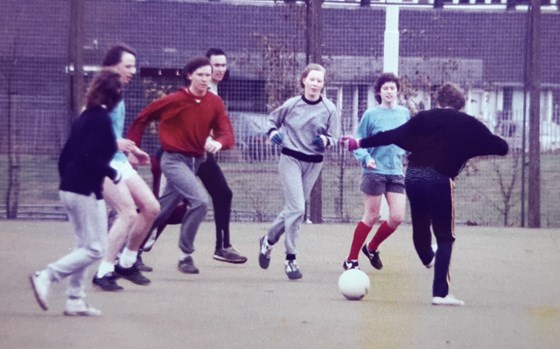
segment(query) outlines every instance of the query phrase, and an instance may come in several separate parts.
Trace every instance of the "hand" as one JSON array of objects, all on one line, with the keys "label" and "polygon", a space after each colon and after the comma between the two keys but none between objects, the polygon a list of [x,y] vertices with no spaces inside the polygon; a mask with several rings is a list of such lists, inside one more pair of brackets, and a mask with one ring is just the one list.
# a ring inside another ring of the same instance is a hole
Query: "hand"
[{"label": "hand", "polygon": [[376,167],[376,163],[374,159],[371,159],[366,162],[366,167],[369,169],[375,169]]},{"label": "hand", "polygon": [[280,132],[275,130],[270,133],[269,140],[273,143],[277,145],[281,145],[283,141],[284,136],[283,133]]},{"label": "hand", "polygon": [[325,149],[328,143],[328,140],[326,136],[322,135],[317,135],[314,139],[312,143],[313,145],[317,146],[318,149],[321,150],[321,151]]},{"label": "hand", "polygon": [[128,152],[132,152],[134,148],[136,148],[134,141],[127,139],[123,139],[118,139],[117,142],[117,146],[119,151]]},{"label": "hand", "polygon": [[[130,154],[134,156],[135,159],[134,159],[137,165],[150,165],[150,158],[149,154],[137,147],[135,147],[133,151]],[[129,155],[129,162],[131,157]]]},{"label": "hand", "polygon": [[350,135],[346,135],[341,138],[341,139],[340,143],[349,151],[353,151],[359,148],[360,148],[359,141],[360,143],[360,139],[354,138],[354,137]]},{"label": "hand", "polygon": [[216,141],[209,137],[207,139],[204,147],[206,151],[214,154],[221,150],[223,145],[220,142]]},{"label": "hand", "polygon": [[132,153],[129,153],[127,157],[129,162],[134,169],[135,169],[139,166],[140,162],[138,158]]}]

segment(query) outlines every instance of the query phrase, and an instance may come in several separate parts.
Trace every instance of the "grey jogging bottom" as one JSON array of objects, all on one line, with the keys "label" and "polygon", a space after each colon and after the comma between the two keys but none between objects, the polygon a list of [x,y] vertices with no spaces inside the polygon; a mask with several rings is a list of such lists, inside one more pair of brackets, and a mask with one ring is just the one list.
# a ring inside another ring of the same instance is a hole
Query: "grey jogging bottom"
[{"label": "grey jogging bottom", "polygon": [[60,198],[68,214],[69,220],[71,222],[76,239],[76,247],[72,252],[52,263],[48,265],[47,269],[51,280],[58,281],[70,276],[69,283],[66,293],[68,297],[77,298],[84,298],[84,280],[88,265],[89,266],[103,257],[107,244],[107,212],[104,200],[98,200],[93,193],[88,196],[65,191],[59,191]]},{"label": "grey jogging bottom", "polygon": [[284,208],[276,218],[269,230],[267,236],[270,243],[274,244],[279,241],[281,235],[285,233],[285,244],[286,254],[297,254],[296,243],[305,211],[305,202],[309,196],[314,185],[321,171],[323,163],[312,163],[299,160],[287,155],[281,154],[280,159],[278,164],[280,180],[282,185],[284,198]]},{"label": "grey jogging bottom", "polygon": [[176,153],[164,152],[161,159],[161,170],[168,180],[164,191],[159,200],[161,208],[160,212],[153,225],[152,229],[156,228],[168,220],[177,205],[184,197],[188,202],[188,210],[183,218],[180,230],[179,247],[183,253],[191,254],[195,251],[194,242],[197,232],[201,223],[206,215],[208,206],[208,195],[203,186],[196,177],[196,173],[200,165],[205,159],[204,157],[194,157]]}]

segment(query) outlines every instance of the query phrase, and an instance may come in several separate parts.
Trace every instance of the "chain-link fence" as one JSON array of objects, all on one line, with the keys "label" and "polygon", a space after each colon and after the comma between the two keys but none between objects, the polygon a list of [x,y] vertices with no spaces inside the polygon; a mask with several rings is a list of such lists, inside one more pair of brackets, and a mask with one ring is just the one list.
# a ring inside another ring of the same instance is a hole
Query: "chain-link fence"
[{"label": "chain-link fence", "polygon": [[[318,13],[313,1],[236,0],[187,1],[78,0],[84,3],[82,54],[87,81],[99,66],[103,54],[113,43],[124,42],[138,50],[138,74],[126,89],[127,127],[143,107],[163,93],[173,90],[182,84],[179,72],[189,57],[204,54],[209,47],[220,47],[227,53],[230,78],[220,85],[220,93],[226,102],[236,134],[236,149],[222,152],[218,158],[234,194],[232,219],[240,221],[266,221],[279,212],[283,201],[277,177],[278,148],[266,140],[264,122],[269,110],[297,91],[296,78],[306,63],[319,52],[327,71],[326,95],[339,107],[343,132],[352,134],[364,110],[375,105],[371,86],[378,75],[388,69],[397,72],[402,81],[401,102],[413,112],[433,107],[432,94],[444,81],[455,81],[467,91],[467,111],[509,141],[512,152],[505,158],[482,158],[471,161],[457,180],[457,222],[488,225],[522,225],[527,212],[526,183],[528,114],[529,109],[527,63],[529,44],[530,18],[526,1],[445,1],[434,4],[434,0],[393,2],[348,0],[328,0],[323,2]],[[0,171],[3,175],[0,185],[0,216],[14,218],[64,218],[58,202],[56,161],[76,112],[71,112],[74,77],[70,48],[74,39],[71,34],[71,0],[3,0],[0,15]],[[542,63],[541,104],[541,226],[560,226],[559,211],[555,203],[560,193],[558,180],[560,137],[560,69],[555,55],[560,51],[560,18],[555,0],[543,1],[541,20]],[[318,199],[320,220],[327,222],[355,222],[362,214],[362,195],[359,190],[360,170],[352,155],[335,146],[327,153]],[[157,135],[151,130],[144,137],[143,147],[151,153],[157,146]],[[150,170],[143,167],[140,172],[151,184]]]}]

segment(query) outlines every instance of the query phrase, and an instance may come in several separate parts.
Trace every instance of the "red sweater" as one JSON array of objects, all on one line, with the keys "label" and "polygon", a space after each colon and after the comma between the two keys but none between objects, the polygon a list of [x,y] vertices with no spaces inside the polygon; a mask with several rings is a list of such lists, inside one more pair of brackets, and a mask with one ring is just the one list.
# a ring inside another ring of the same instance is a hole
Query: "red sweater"
[{"label": "red sweater", "polygon": [[221,143],[224,150],[233,147],[235,140],[232,126],[226,113],[225,107],[221,98],[212,93],[207,93],[202,97],[196,97],[186,88],[182,88],[175,92],[170,94],[149,104],[135,119],[128,132],[127,138],[135,142],[137,146],[141,145],[142,136],[147,125],[153,121],[159,121],[158,131],[161,144],[164,150],[170,152],[176,152],[195,157],[203,156],[205,152],[204,147],[207,138],[212,131],[213,139]]}]

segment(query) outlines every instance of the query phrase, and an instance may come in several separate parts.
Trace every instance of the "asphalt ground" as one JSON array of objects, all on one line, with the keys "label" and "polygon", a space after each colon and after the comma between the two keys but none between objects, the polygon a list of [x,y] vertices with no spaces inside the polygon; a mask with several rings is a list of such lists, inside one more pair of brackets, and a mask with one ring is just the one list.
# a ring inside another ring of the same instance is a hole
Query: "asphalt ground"
[{"label": "asphalt ground", "polygon": [[197,237],[194,258],[201,274],[188,275],[178,272],[178,226],[169,227],[150,253],[145,254],[145,262],[155,268],[154,272],[145,274],[153,280],[149,286],[137,286],[125,280],[118,280],[125,290],[118,293],[107,293],[93,289],[90,281],[96,267],[90,268],[87,286],[88,302],[104,312],[100,318],[76,318],[63,316],[65,282],[52,285],[49,311],[42,311],[36,303],[28,281],[28,275],[68,252],[74,245],[69,222],[0,221],[0,256],[3,263],[0,269],[0,349],[57,348],[363,348],[560,348],[560,231],[549,229],[491,228],[458,226],[452,265],[451,292],[466,303],[464,307],[437,307],[431,305],[431,286],[433,271],[423,267],[413,250],[410,226],[402,226],[382,245],[381,256],[385,266],[382,271],[374,270],[364,257],[360,255],[361,268],[371,277],[370,293],[362,301],[348,301],[338,291],[337,283],[350,243],[354,225],[304,224],[298,243],[298,261],[303,273],[302,280],[288,281],[283,269],[283,244],[274,246],[270,268],[264,271],[258,267],[258,240],[266,231],[267,223],[232,224],[232,240],[236,248],[250,258],[246,264],[234,265],[213,260],[214,233],[212,224],[204,223]]}]

